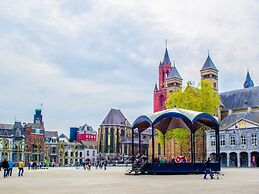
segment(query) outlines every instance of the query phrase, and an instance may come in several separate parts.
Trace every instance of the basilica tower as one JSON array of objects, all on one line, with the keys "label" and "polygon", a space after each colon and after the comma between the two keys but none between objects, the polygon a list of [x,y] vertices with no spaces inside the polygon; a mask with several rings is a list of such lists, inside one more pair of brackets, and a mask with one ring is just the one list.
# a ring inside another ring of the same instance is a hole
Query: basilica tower
[{"label": "basilica tower", "polygon": [[167,78],[167,96],[171,95],[170,94],[170,93],[177,92],[177,91],[182,89],[182,82],[183,80],[178,71],[175,65],[175,63],[172,69]]},{"label": "basilica tower", "polygon": [[171,63],[168,52],[167,47],[166,48],[163,60],[159,65],[159,82],[158,84],[159,85],[155,84],[154,93],[154,103],[153,101],[154,107],[154,112],[160,111],[165,109],[165,102],[167,98],[167,92],[166,85],[167,79],[172,69]]},{"label": "basilica tower", "polygon": [[218,93],[218,71],[216,67],[211,59],[209,53],[208,56],[201,70],[200,69],[201,76],[201,80],[209,80],[211,83],[214,90],[214,91]]}]

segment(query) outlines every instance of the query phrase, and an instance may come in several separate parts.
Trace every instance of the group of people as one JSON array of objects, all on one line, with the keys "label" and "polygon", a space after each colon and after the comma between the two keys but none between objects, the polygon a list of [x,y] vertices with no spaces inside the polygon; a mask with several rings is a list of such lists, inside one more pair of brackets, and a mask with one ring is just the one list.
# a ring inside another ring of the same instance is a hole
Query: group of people
[{"label": "group of people", "polygon": [[176,158],[170,157],[160,157],[160,158],[158,157],[154,158],[154,162],[163,164],[168,163],[166,164],[173,163],[187,163],[188,161],[188,160],[186,156],[180,156]]},{"label": "group of people", "polygon": [[29,162],[28,163],[28,170],[42,169],[41,168],[43,167],[43,163],[34,161],[35,162],[31,161]]},{"label": "group of people", "polygon": [[[95,169],[102,169],[106,170],[107,168],[107,160],[103,160],[99,161],[99,159],[96,163],[92,163],[90,160],[86,160],[86,161],[82,163],[82,167],[83,165],[84,170],[91,170],[91,167],[94,166],[95,166]],[[77,168],[79,168],[79,164],[78,163]]]},{"label": "group of people", "polygon": [[[12,172],[14,167],[14,163],[11,161],[7,161],[9,160],[5,159],[1,162],[0,163],[0,172],[3,168],[4,174],[4,178],[9,177],[7,176],[12,176]],[[22,161],[21,160],[17,163],[18,170],[18,174],[19,178],[21,176],[23,176],[24,172],[24,165]]]}]

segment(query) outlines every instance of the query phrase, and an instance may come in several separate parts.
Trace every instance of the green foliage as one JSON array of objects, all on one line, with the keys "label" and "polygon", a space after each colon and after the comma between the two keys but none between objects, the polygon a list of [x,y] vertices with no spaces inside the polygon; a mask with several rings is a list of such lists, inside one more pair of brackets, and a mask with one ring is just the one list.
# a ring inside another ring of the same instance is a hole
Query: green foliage
[{"label": "green foliage", "polygon": [[[184,91],[180,91],[170,94],[166,102],[166,108],[172,108],[176,106],[176,107],[195,111],[204,112],[212,115],[216,115],[217,113],[217,108],[220,102],[218,94],[214,91],[211,82],[208,80],[202,80],[201,83],[201,88],[196,88],[192,86],[188,83],[188,84]],[[175,139],[182,146],[188,148],[189,146],[189,140],[190,132],[184,129],[176,129],[169,131],[166,133],[166,137]]]},{"label": "green foliage", "polygon": [[209,114],[216,115],[217,111],[217,107],[219,104],[219,98],[218,94],[214,91],[210,82],[210,81],[206,80],[202,80],[201,83],[201,88],[196,88],[192,86],[188,83],[188,84],[184,91],[180,91],[170,94],[166,102],[166,107],[168,108],[172,108],[175,106],[179,108],[181,108],[191,110],[208,113]]}]

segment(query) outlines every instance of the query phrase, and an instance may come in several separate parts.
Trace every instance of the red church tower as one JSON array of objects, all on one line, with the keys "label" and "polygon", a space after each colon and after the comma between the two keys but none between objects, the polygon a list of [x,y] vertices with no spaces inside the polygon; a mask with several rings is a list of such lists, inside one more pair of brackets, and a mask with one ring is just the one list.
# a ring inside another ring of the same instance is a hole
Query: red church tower
[{"label": "red church tower", "polygon": [[167,78],[172,69],[172,67],[170,59],[168,54],[167,45],[166,47],[165,53],[164,55],[163,62],[160,62],[159,67],[159,85],[155,84],[154,93],[154,112],[160,111],[165,109],[165,102],[167,98],[167,94],[166,83]]}]

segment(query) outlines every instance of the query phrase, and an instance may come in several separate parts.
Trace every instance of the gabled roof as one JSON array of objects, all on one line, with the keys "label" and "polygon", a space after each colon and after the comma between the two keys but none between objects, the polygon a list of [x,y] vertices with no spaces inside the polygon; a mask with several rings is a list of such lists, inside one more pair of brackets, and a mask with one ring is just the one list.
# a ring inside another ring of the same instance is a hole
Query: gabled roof
[{"label": "gabled roof", "polygon": [[83,131],[92,132],[94,134],[98,133],[93,129],[93,127],[87,124],[87,123],[85,124],[84,125],[79,127],[79,131]]},{"label": "gabled roof", "polygon": [[120,110],[116,109],[111,109],[107,116],[105,118],[101,125],[101,126],[104,125],[113,125],[126,126],[130,127],[131,126],[129,122]]},{"label": "gabled roof", "polygon": [[66,138],[68,141],[68,137],[64,134],[62,134],[58,137],[61,138]]},{"label": "gabled roof", "polygon": [[39,123],[29,123],[25,125],[27,126],[25,127],[28,127],[40,129],[44,129],[44,128],[43,124]]},{"label": "gabled roof", "polygon": [[243,119],[247,121],[251,121],[252,123],[259,124],[259,111],[255,111],[253,112],[244,112],[234,113],[229,115],[223,119],[220,123],[220,129],[225,129],[237,122]]},{"label": "gabled roof", "polygon": [[58,132],[56,131],[45,131],[45,138],[59,137],[58,136]]},{"label": "gabled roof", "polygon": [[175,65],[174,65],[167,78],[167,79],[174,78],[182,79]]},{"label": "gabled roof", "polygon": [[6,130],[10,129],[8,130],[13,129],[14,124],[13,126],[13,124],[8,124],[0,123],[0,129],[8,129]]},{"label": "gabled roof", "polygon": [[212,69],[217,71],[217,69],[210,57],[209,54],[201,70],[203,70]]},{"label": "gabled roof", "polygon": [[248,70],[247,73],[246,79],[243,85],[245,89],[246,88],[254,87],[254,84],[250,76],[250,74]]},{"label": "gabled roof", "polygon": [[245,109],[248,107],[259,107],[259,86],[256,87],[248,88],[225,92],[219,94],[221,102],[223,105],[223,110],[230,110]]}]

